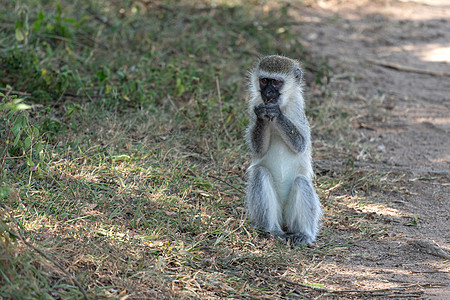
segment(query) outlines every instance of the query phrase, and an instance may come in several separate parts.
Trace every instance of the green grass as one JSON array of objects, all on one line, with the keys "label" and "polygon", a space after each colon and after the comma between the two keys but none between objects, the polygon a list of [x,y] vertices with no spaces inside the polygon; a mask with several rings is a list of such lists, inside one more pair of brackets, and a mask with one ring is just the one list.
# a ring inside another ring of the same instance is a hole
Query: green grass
[{"label": "green grass", "polygon": [[[245,170],[249,163],[243,137],[247,123],[245,73],[260,54],[280,53],[303,60],[304,68],[317,78],[307,89],[318,91],[310,94],[308,113],[313,125],[317,157],[351,161],[362,149],[357,140],[350,142],[352,108],[345,105],[328,89],[327,80],[333,73],[322,59],[309,56],[289,23],[289,5],[265,6],[263,1],[220,1],[216,4],[205,1],[60,1],[10,1],[1,3],[0,100],[1,225],[0,230],[0,296],[6,298],[82,298],[81,291],[60,269],[25,246],[17,236],[17,228],[10,215],[18,221],[25,236],[74,275],[92,297],[120,298],[128,295],[132,298],[278,298],[299,295],[281,277],[310,285],[319,284],[325,276],[319,262],[336,248],[347,249],[351,240],[383,236],[383,228],[353,204],[369,201],[365,191],[384,188],[371,173],[351,169],[323,174],[317,178],[317,188],[325,208],[324,226],[318,242],[314,247],[294,248],[263,236],[247,224],[244,206]],[[317,292],[304,290],[302,295],[307,298]]]}]

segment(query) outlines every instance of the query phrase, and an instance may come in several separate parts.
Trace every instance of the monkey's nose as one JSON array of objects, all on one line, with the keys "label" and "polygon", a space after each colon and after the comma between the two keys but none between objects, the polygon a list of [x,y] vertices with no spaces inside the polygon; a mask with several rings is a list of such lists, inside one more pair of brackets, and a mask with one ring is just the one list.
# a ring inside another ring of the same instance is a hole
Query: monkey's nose
[{"label": "monkey's nose", "polygon": [[267,96],[264,102],[267,103],[276,103],[278,100],[278,95],[268,95],[268,98]]},{"label": "monkey's nose", "polygon": [[268,88],[262,92],[262,97],[264,102],[267,103],[276,103],[279,97],[279,92],[274,89]]}]

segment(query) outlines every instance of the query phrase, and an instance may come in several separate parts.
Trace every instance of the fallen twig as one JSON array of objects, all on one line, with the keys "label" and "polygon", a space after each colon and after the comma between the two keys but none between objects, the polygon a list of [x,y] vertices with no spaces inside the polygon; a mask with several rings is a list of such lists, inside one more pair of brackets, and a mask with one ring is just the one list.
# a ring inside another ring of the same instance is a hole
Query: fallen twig
[{"label": "fallen twig", "polygon": [[226,126],[226,122],[224,118],[223,111],[221,94],[220,90],[220,86],[218,77],[215,78],[216,83],[216,87],[218,96],[219,107],[222,124],[224,130],[227,136],[230,138],[230,135],[228,131]]},{"label": "fallen twig", "polygon": [[244,190],[229,183],[223,180],[222,179],[210,174],[208,174],[209,177],[215,179],[213,180],[219,181],[227,185],[240,193],[245,194],[245,190]]},{"label": "fallen twig", "polygon": [[[394,171],[401,171],[415,173],[427,173],[441,175],[446,175],[450,174],[450,170],[437,170],[417,168],[413,168],[398,166],[393,166],[377,164],[364,162],[354,162],[351,164],[355,167],[363,168],[367,168],[379,170]],[[345,163],[329,159],[323,159],[319,160],[315,160],[314,162],[319,168],[326,169],[330,169],[330,167],[344,167]]]},{"label": "fallen twig", "polygon": [[354,293],[365,294],[370,293],[370,294],[383,292],[394,291],[402,291],[408,288],[414,287],[418,285],[414,284],[410,284],[402,286],[387,288],[368,290],[349,289],[345,290],[332,290],[324,288],[317,287],[293,281],[283,278],[276,278],[277,279],[292,285],[296,285],[302,287],[326,293],[342,294],[349,293]]},{"label": "fallen twig", "polygon": [[[366,294],[371,297],[380,297],[380,296],[389,298],[394,297],[401,298],[416,297],[420,297],[424,292],[419,290],[417,291],[407,291],[408,289],[415,288],[437,288],[446,287],[449,285],[446,283],[406,283],[402,285],[394,287],[389,288],[373,289],[350,289],[334,290],[315,286],[297,282],[286,279],[280,276],[273,276],[265,275],[260,273],[257,277],[261,277],[271,282],[276,281],[280,281],[291,285],[296,286],[303,288],[326,294],[332,294],[336,295],[343,294]],[[237,277],[241,278],[241,274],[233,271],[228,271],[232,274]],[[299,294],[303,294],[300,291]]]},{"label": "fallen twig", "polygon": [[402,71],[418,73],[431,75],[435,76],[450,77],[450,72],[436,71],[424,69],[421,69],[413,67],[406,66],[394,63],[368,58],[366,58],[366,61],[375,64],[394,69]]},{"label": "fallen twig", "polygon": [[31,94],[26,92],[15,91],[9,88],[0,88],[0,91],[5,91],[8,93],[4,96],[8,96],[11,92],[11,94],[15,94],[21,96],[31,96]]},{"label": "fallen twig", "polygon": [[[8,210],[8,215],[9,213],[10,218],[15,224],[17,228],[17,232],[20,239],[26,245],[34,250],[43,257],[51,262],[59,268],[62,272],[68,276],[79,289],[80,291],[83,295],[86,300],[90,300],[85,290],[78,280],[71,274],[59,263],[47,255],[47,254],[37,247],[26,241],[26,240],[21,231],[20,226],[18,222],[14,217],[11,212],[11,211]],[[6,207],[2,205],[2,208],[3,206],[6,210]]]}]

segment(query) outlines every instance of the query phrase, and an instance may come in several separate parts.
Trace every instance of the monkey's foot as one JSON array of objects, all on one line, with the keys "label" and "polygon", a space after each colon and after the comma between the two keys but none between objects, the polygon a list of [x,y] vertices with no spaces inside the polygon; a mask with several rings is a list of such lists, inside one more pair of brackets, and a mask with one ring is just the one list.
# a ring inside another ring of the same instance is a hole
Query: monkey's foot
[{"label": "monkey's foot", "polygon": [[286,233],[282,231],[276,231],[272,232],[267,232],[267,234],[271,234],[269,235],[275,239],[282,240],[282,241],[286,241]]},{"label": "monkey's foot", "polygon": [[308,236],[302,233],[288,233],[285,238],[286,240],[286,242],[290,242],[292,245],[299,246],[307,245],[311,244],[315,241],[315,237]]}]

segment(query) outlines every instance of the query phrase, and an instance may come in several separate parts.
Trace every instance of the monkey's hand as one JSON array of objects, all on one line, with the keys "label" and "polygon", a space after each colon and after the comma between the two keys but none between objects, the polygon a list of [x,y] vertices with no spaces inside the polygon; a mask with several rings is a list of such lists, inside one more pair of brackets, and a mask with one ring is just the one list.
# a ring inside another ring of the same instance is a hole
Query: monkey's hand
[{"label": "monkey's hand", "polygon": [[267,119],[266,115],[267,117],[266,105],[263,103],[259,105],[255,107],[254,106],[254,111],[257,117],[257,118],[262,120]]},{"label": "monkey's hand", "polygon": [[268,103],[266,104],[262,103],[254,108],[254,111],[257,117],[262,120],[273,121],[276,117],[280,116],[281,112],[279,105],[275,103]]},{"label": "monkey's hand", "polygon": [[274,121],[273,120],[281,115],[281,111],[279,105],[275,103],[269,103],[267,104],[266,105],[266,118],[267,116],[270,121]]}]

